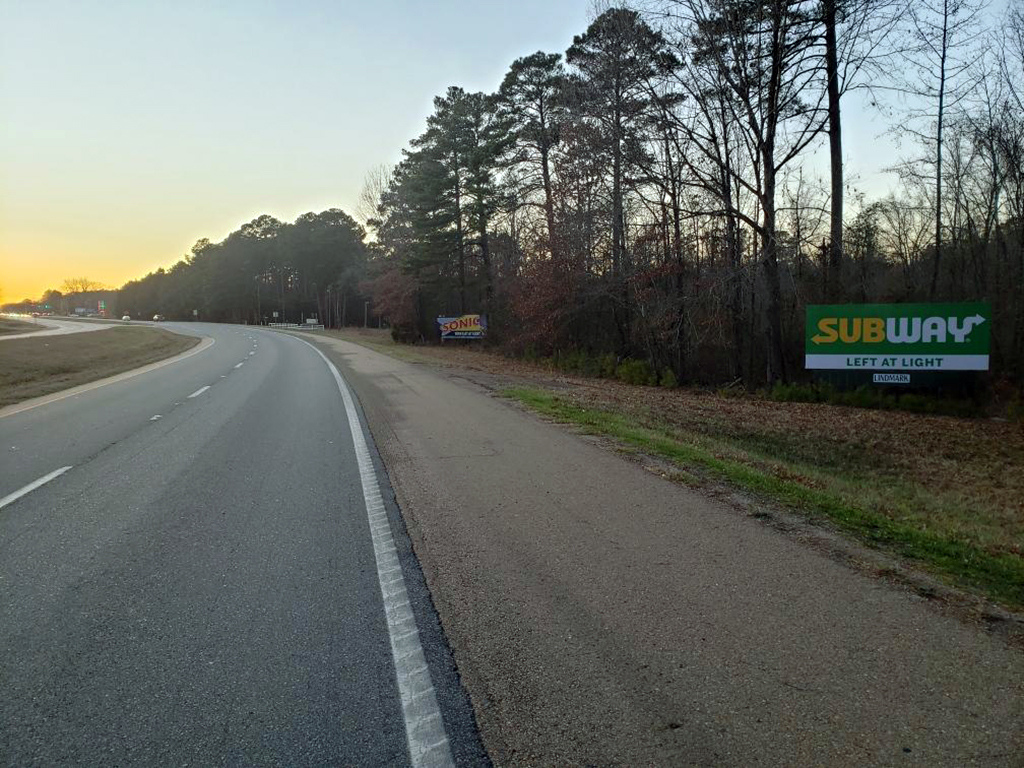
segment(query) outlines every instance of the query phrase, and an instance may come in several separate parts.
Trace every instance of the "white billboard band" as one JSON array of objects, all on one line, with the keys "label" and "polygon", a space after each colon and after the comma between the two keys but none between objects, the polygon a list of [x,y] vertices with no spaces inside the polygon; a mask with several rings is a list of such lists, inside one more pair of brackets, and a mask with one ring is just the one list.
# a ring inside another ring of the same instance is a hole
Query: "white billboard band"
[{"label": "white billboard band", "polygon": [[989,355],[860,355],[838,354],[806,354],[805,367],[809,369],[854,370],[883,370],[954,371],[989,370]]}]

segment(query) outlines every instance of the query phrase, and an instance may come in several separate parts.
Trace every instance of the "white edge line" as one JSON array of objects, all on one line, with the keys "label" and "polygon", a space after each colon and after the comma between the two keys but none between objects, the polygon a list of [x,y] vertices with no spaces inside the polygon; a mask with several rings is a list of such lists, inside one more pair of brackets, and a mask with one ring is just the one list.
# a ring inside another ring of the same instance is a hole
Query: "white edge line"
[{"label": "white edge line", "polygon": [[298,339],[316,352],[325,362],[335,379],[343,400],[352,436],[367,511],[381,592],[402,708],[411,763],[416,768],[454,766],[436,695],[423,652],[401,570],[392,578],[399,560],[390,527],[386,525],[375,526],[371,509],[383,512],[384,504],[368,447],[351,394],[336,366],[317,348],[303,339]]},{"label": "white edge line", "polygon": [[0,510],[29,493],[47,483],[60,476],[72,468],[72,466],[66,466],[55,470],[18,490],[0,499]]},{"label": "white edge line", "polygon": [[199,344],[179,355],[110,377],[78,386],[61,392],[48,395],[22,403],[0,408],[0,418],[7,417],[87,392],[110,384],[117,383],[184,360],[213,346],[217,341],[211,337],[203,337]]},{"label": "white edge line", "polygon": [[191,399],[203,394],[205,392],[210,389],[210,385],[206,385],[197,390],[188,396],[188,399]]}]

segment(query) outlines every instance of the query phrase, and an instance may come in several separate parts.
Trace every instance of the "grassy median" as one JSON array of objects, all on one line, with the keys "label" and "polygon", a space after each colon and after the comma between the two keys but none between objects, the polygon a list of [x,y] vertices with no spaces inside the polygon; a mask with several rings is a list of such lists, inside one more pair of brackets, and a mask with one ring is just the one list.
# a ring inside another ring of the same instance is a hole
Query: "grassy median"
[{"label": "grassy median", "polygon": [[179,354],[198,343],[198,338],[179,335],[155,328],[134,326],[71,334],[9,340],[0,342],[0,407],[56,392],[111,376]]},{"label": "grassy median", "polygon": [[42,325],[6,317],[0,317],[0,336],[40,331],[46,329]]},{"label": "grassy median", "polygon": [[[933,446],[911,434],[895,453],[912,455],[914,462],[898,467],[888,446],[862,446],[859,432],[835,422],[860,415],[852,410],[836,415],[826,406],[816,406],[824,431],[802,430],[799,418],[790,418],[788,430],[773,430],[771,417],[756,423],[729,427],[665,417],[665,413],[623,407],[533,387],[507,388],[504,394],[559,422],[575,425],[590,433],[610,437],[640,451],[676,463],[689,485],[711,480],[724,481],[815,518],[822,518],[862,541],[918,562],[945,579],[980,590],[991,598],[1013,609],[1024,609],[1024,520],[1019,493],[1022,457],[1019,443],[1004,445],[1002,455],[986,453],[987,445],[956,445],[970,421],[946,419],[932,426],[947,429],[938,456],[927,456]],[[932,465],[932,481],[912,470],[921,461]],[[976,464],[987,464],[987,470],[978,474]],[[765,410],[781,410],[768,403]],[[826,430],[830,420],[835,431]]]}]

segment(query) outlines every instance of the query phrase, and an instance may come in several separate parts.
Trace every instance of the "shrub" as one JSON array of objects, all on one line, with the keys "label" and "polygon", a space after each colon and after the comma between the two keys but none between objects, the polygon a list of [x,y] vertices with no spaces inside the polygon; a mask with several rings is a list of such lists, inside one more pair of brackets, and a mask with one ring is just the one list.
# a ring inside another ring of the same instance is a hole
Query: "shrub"
[{"label": "shrub", "polygon": [[617,376],[620,380],[630,384],[656,386],[658,383],[658,378],[650,364],[646,361],[626,358],[617,366]]},{"label": "shrub", "polygon": [[1007,416],[1009,420],[1015,421],[1019,421],[1024,425],[1024,400],[1019,400],[1010,404],[1007,409]]},{"label": "shrub", "polygon": [[557,351],[555,355],[555,367],[559,370],[568,373],[575,373],[584,375],[588,375],[586,372],[590,366],[588,365],[589,361],[586,353],[576,350],[569,351]]},{"label": "shrub", "polygon": [[662,387],[670,388],[674,388],[678,386],[678,382],[674,372],[670,369],[666,369],[662,374],[660,383]]},{"label": "shrub", "polygon": [[783,402],[818,402],[851,407],[885,410],[901,410],[925,414],[939,414],[966,417],[977,416],[981,410],[974,401],[963,399],[942,398],[932,395],[912,392],[896,393],[865,385],[853,390],[838,390],[826,383],[818,384],[791,384],[777,383],[769,393],[770,399]]},{"label": "shrub", "polygon": [[828,398],[821,388],[814,385],[777,382],[769,393],[770,399],[783,402],[822,402]]},{"label": "shrub", "polygon": [[834,404],[871,409],[891,409],[896,407],[897,402],[895,397],[879,390],[870,388],[865,384],[851,391],[833,392],[826,402]]},{"label": "shrub", "polygon": [[598,369],[598,376],[604,378],[615,378],[618,362],[615,354],[607,353],[596,358]]},{"label": "shrub", "polygon": [[601,373],[600,363],[598,359],[590,356],[584,355],[582,358],[579,371],[581,375],[588,377],[595,378],[600,377]]},{"label": "shrub", "polygon": [[720,397],[727,398],[739,398],[746,397],[749,393],[743,386],[727,385],[716,390],[716,394]]},{"label": "shrub", "polygon": [[393,341],[399,343],[412,344],[416,342],[418,338],[415,326],[408,325],[392,324],[390,334]]}]

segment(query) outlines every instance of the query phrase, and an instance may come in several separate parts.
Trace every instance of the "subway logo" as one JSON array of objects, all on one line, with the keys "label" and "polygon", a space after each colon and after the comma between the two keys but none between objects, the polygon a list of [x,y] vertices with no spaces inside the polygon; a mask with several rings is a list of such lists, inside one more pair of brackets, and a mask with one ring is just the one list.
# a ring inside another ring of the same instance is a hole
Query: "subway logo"
[{"label": "subway logo", "polygon": [[989,365],[989,349],[991,310],[987,303],[944,304],[810,305],[807,309],[805,343],[805,368],[810,369],[935,370],[987,370]]}]

